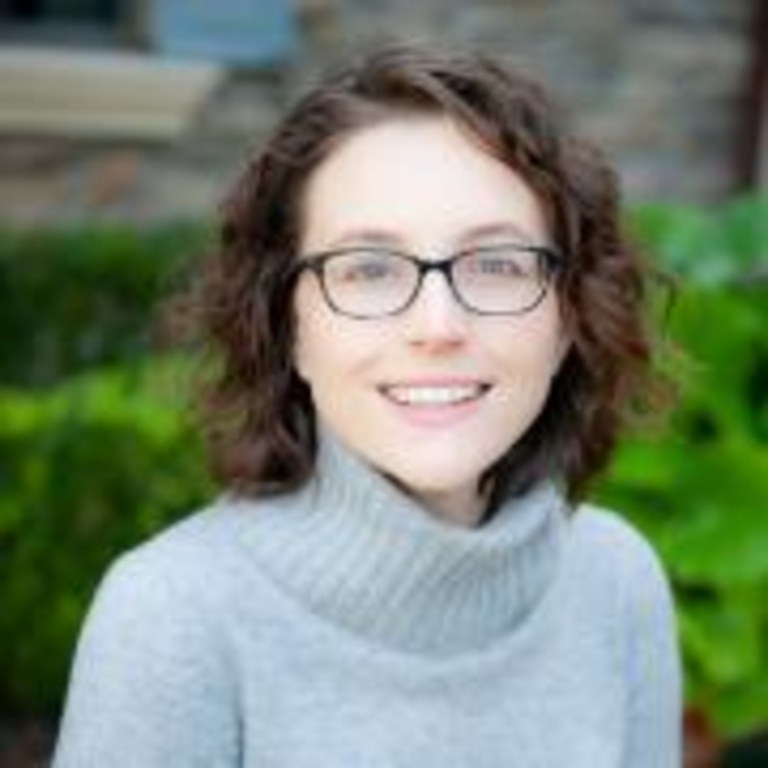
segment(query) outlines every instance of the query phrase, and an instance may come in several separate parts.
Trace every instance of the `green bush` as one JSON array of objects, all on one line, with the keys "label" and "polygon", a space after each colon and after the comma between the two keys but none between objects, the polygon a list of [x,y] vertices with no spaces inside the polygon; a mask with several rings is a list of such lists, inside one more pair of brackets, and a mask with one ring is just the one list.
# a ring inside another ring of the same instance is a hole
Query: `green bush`
[{"label": "green bush", "polygon": [[653,540],[671,573],[677,594],[689,700],[706,714],[723,734],[733,736],[768,726],[768,517],[764,509],[768,493],[768,292],[765,252],[768,241],[768,200],[740,200],[715,212],[684,208],[651,208],[637,212],[635,222],[640,238],[686,281],[671,314],[670,334],[690,356],[681,405],[669,431],[656,439],[637,437],[624,444],[600,493],[604,502],[626,511]]},{"label": "green bush", "polygon": [[748,284],[757,278],[764,280],[768,277],[768,197],[751,196],[733,199],[730,203],[713,208],[663,204],[647,204],[634,208],[631,212],[629,224],[641,241],[646,244],[657,262],[688,284],[703,288],[718,288]]},{"label": "green bush", "polygon": [[0,346],[0,381],[12,386],[42,386],[93,366],[134,360],[153,348],[154,313],[159,300],[167,293],[181,266],[202,249],[207,237],[205,227],[196,225],[170,225],[146,231],[103,225],[97,228],[13,231],[0,232],[0,326],[3,330],[3,342]]},{"label": "green bush", "polygon": [[173,394],[183,373],[174,365],[156,363],[124,370],[89,373],[39,395],[10,390],[0,392],[0,585],[0,710],[15,712],[54,711],[63,692],[75,636],[97,579],[115,555],[211,497],[198,445]]}]

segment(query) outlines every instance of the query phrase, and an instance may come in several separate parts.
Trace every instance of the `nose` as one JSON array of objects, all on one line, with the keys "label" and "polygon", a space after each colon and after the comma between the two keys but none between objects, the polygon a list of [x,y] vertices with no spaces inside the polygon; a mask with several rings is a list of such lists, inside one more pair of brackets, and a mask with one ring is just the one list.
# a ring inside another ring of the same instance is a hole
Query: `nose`
[{"label": "nose", "polygon": [[418,294],[413,303],[406,312],[403,318],[406,337],[411,345],[431,351],[440,351],[461,346],[466,340],[469,329],[469,318],[467,310],[459,303],[445,275],[437,272],[432,272],[425,275]]}]

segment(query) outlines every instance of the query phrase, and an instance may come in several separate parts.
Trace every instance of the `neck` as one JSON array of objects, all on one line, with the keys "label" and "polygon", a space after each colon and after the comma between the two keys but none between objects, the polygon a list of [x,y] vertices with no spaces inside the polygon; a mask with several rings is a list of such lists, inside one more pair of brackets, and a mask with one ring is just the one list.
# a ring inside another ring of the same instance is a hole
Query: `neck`
[{"label": "neck", "polygon": [[453,525],[466,528],[474,528],[478,526],[483,516],[487,506],[488,500],[487,494],[481,494],[474,485],[469,488],[464,488],[448,492],[434,491],[415,492],[405,490],[408,494],[428,512],[441,521]]}]

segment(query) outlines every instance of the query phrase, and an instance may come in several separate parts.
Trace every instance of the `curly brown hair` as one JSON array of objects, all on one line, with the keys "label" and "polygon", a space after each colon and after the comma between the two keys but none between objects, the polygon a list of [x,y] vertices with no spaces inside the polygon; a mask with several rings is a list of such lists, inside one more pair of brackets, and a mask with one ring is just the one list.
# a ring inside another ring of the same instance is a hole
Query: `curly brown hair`
[{"label": "curly brown hair", "polygon": [[196,315],[198,331],[218,362],[200,396],[213,476],[234,492],[259,495],[284,492],[300,486],[313,471],[316,447],[314,411],[308,389],[295,372],[292,357],[295,329],[291,282],[285,279],[296,257],[303,219],[302,204],[308,178],[341,141],[361,128],[413,113],[448,117],[481,142],[482,146],[525,179],[540,200],[564,264],[554,282],[564,322],[572,342],[541,414],[521,439],[486,474],[482,482],[491,482],[494,499],[523,492],[545,477],[559,478],[572,502],[582,497],[589,483],[608,462],[624,422],[657,401],[658,379],[652,369],[652,346],[645,318],[648,270],[621,229],[618,186],[615,173],[594,146],[574,136],[548,95],[537,82],[482,55],[450,55],[400,46],[380,51],[322,81],[289,112],[260,154],[251,160],[222,206],[219,245],[207,259],[188,307]]}]

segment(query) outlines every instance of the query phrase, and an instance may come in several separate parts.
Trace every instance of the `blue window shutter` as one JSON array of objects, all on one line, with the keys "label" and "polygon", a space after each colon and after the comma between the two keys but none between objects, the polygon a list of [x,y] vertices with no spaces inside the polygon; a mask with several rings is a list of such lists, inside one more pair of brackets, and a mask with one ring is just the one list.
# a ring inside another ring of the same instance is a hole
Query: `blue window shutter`
[{"label": "blue window shutter", "polygon": [[148,30],[151,42],[157,51],[175,56],[202,58],[231,64],[250,65],[276,63],[291,57],[297,45],[297,31],[295,17],[288,0],[152,0],[148,3],[147,14]]}]

